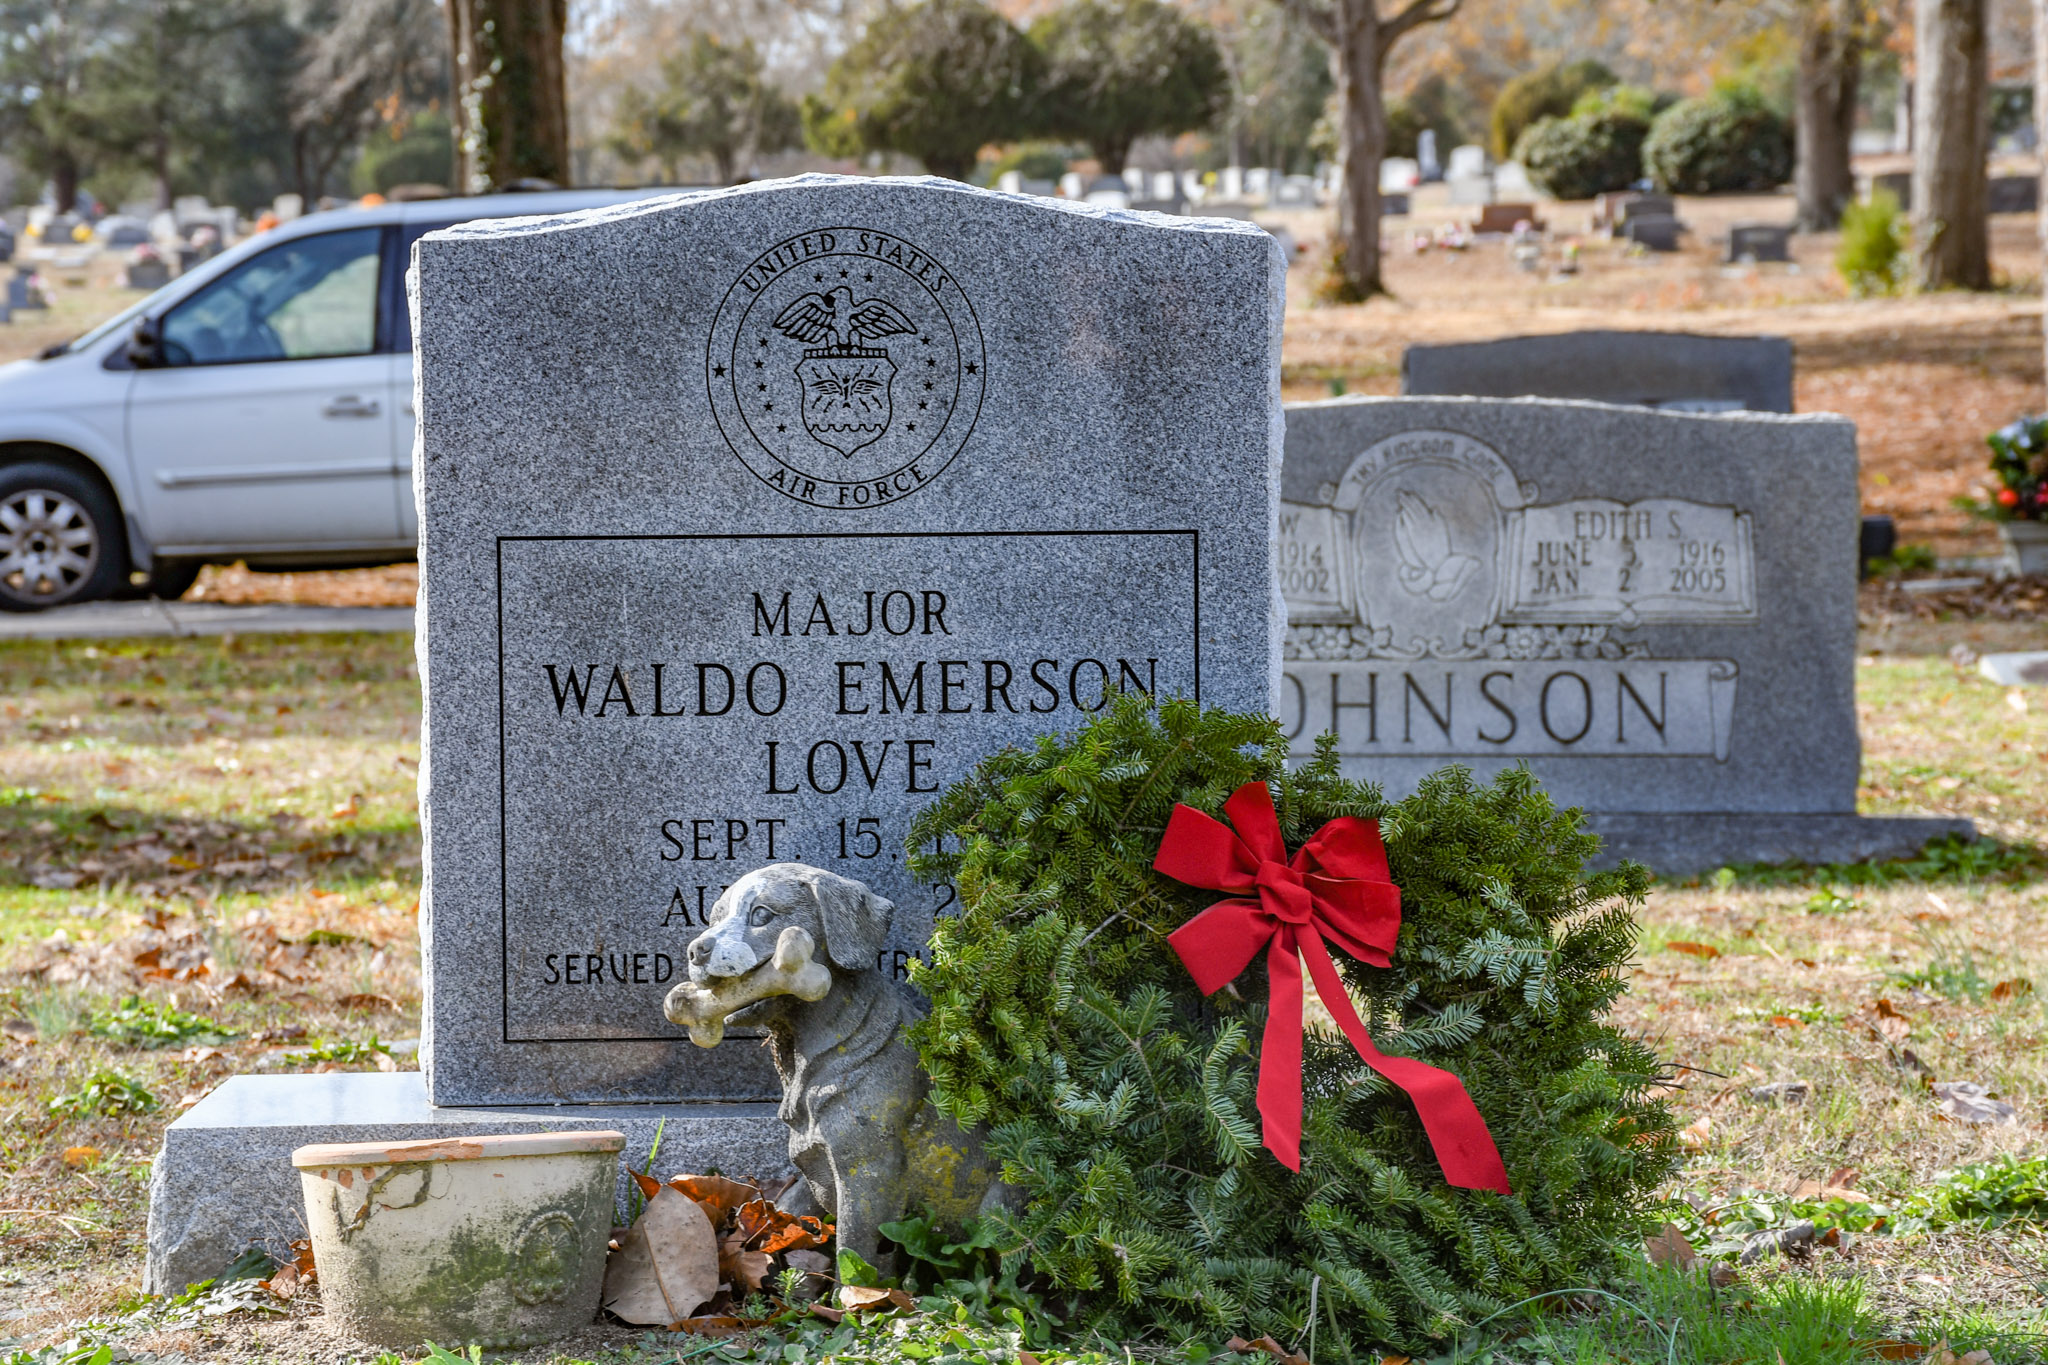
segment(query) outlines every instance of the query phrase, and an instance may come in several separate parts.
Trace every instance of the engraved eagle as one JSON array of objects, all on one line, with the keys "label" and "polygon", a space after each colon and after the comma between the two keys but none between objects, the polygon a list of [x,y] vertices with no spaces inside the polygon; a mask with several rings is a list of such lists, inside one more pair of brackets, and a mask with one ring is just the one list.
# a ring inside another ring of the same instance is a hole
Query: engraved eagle
[{"label": "engraved eagle", "polygon": [[913,324],[896,308],[878,297],[855,302],[850,288],[842,286],[823,294],[809,293],[800,296],[781,310],[771,324],[788,337],[813,347],[829,338],[835,350],[852,352],[860,342],[872,342],[891,335],[916,332]]},{"label": "engraved eagle", "polygon": [[1416,493],[1403,489],[1398,494],[1393,538],[1402,564],[1397,575],[1402,587],[1412,595],[1425,595],[1432,601],[1446,601],[1457,594],[1480,564],[1474,556],[1453,552],[1448,526],[1441,514]]}]

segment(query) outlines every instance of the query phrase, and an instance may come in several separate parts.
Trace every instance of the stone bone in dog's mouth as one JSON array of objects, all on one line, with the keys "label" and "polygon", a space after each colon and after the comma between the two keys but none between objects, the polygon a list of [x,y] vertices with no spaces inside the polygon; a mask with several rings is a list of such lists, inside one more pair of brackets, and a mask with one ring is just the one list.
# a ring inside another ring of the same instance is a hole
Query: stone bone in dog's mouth
[{"label": "stone bone in dog's mouth", "polygon": [[715,942],[705,961],[691,960],[689,981],[677,984],[665,1006],[671,1021],[686,1026],[694,1044],[708,1049],[721,1043],[728,1017],[754,1003],[785,994],[811,1003],[822,999],[832,987],[831,970],[813,958],[816,948],[812,935],[799,925],[784,927],[768,962],[756,964],[744,941]]}]

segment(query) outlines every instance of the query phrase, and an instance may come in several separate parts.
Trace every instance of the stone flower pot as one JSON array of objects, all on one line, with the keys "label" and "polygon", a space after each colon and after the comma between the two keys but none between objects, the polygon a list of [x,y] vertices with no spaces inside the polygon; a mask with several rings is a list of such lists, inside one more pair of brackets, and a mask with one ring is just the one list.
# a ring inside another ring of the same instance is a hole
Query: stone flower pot
[{"label": "stone flower pot", "polygon": [[2006,568],[2011,574],[2048,575],[2048,522],[2036,520],[2012,520],[1999,523]]},{"label": "stone flower pot", "polygon": [[309,1145],[292,1153],[301,1178],[323,1304],[337,1326],[368,1344],[412,1349],[429,1339],[451,1348],[474,1343],[490,1349],[525,1348],[589,1325],[595,1316],[612,1221],[620,1132],[598,1131],[452,1138],[413,1142]]}]

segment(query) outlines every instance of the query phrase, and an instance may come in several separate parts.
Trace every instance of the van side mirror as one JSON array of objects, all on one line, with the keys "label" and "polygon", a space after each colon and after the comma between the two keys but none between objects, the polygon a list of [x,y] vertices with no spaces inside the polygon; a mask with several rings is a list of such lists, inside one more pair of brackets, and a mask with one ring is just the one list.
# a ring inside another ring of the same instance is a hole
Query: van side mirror
[{"label": "van side mirror", "polygon": [[166,364],[160,328],[157,320],[146,316],[136,320],[127,347],[127,357],[136,368],[160,367]]}]

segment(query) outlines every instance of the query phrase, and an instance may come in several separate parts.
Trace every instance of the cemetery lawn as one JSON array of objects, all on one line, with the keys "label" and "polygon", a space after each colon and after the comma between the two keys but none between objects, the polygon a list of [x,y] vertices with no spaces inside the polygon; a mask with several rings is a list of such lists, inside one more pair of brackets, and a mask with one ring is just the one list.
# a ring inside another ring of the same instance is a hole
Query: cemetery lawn
[{"label": "cemetery lawn", "polygon": [[[274,1314],[202,1312],[138,1299],[148,1164],[166,1122],[231,1073],[264,1070],[410,1068],[419,1010],[417,769],[418,697],[411,640],[401,635],[5,644],[0,652],[0,1346],[114,1336],[136,1351],[208,1360],[337,1361],[311,1293]],[[1966,814],[2003,841],[1883,871],[1734,869],[1690,884],[1659,884],[1645,910],[1640,965],[1620,1014],[1686,1068],[1672,1097],[1690,1149],[1671,1216],[1701,1253],[1729,1257],[1745,1235],[1813,1220],[1832,1242],[1797,1258],[1765,1254],[1725,1288],[1638,1267],[1622,1277],[1621,1292],[1647,1311],[1581,1309],[1514,1323],[1495,1360],[1666,1359],[1664,1330],[1682,1321],[1680,1358],[1771,1360],[1758,1325],[1814,1343],[1786,1361],[1870,1358],[1868,1343],[1889,1338],[1990,1349],[1997,1362],[2044,1359],[2048,1318],[2048,1166],[2040,1136],[2048,1108],[2048,862],[2025,845],[2048,826],[2048,688],[2013,693],[1946,657],[1977,625],[1935,621],[1902,626],[1857,668],[1865,748],[1863,809]],[[673,1360],[676,1342],[613,1326],[527,1360]],[[1932,1082],[1977,1081],[2017,1110],[2018,1124],[1980,1127],[1944,1118]],[[886,1326],[841,1337],[814,1323],[804,1358],[907,1359]],[[962,1350],[930,1319],[911,1331],[918,1359]],[[2048,646],[2048,628],[2005,623],[1998,647]],[[1803,1103],[1761,1102],[1752,1093],[1775,1082],[1806,1082]],[[981,1359],[1001,1340],[973,1335]]]}]

